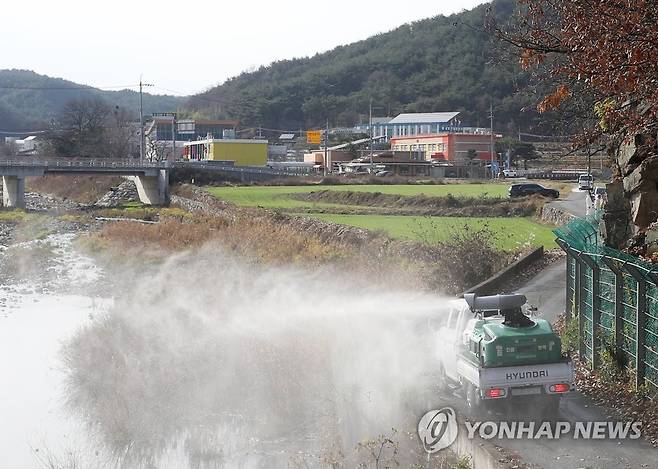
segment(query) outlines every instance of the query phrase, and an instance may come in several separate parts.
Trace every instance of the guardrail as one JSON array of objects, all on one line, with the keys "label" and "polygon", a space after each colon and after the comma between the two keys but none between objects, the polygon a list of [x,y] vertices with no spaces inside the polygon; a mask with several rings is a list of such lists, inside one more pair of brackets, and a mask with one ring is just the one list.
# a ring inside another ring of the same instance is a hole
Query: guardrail
[{"label": "guardrail", "polygon": [[603,246],[598,234],[600,213],[584,218],[579,218],[553,231],[557,236],[557,243],[567,254],[567,296],[566,313],[578,319],[579,341],[579,355],[594,369],[600,368],[601,354],[604,349],[609,350],[635,372],[636,388],[647,384],[658,390],[658,266],[641,260],[624,252]]}]

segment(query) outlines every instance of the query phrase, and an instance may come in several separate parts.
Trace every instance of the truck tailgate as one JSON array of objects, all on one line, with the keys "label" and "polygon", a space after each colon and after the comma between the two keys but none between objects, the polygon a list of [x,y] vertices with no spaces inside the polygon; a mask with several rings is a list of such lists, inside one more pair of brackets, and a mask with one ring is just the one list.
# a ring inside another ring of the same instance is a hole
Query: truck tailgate
[{"label": "truck tailgate", "polygon": [[480,369],[480,387],[513,387],[562,383],[572,384],[574,380],[574,376],[573,363],[569,360],[554,363],[535,365],[484,368]]}]

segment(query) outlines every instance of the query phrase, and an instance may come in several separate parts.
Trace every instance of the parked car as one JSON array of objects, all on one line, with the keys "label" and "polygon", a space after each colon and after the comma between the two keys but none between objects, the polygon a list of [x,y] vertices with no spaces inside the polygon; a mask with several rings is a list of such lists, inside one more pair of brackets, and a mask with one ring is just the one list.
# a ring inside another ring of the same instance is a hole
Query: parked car
[{"label": "parked car", "polygon": [[515,184],[509,187],[509,197],[519,197],[532,195],[537,194],[547,197],[558,198],[559,196],[559,191],[549,188],[540,185],[535,183],[524,183],[520,184]]},{"label": "parked car", "polygon": [[510,169],[507,169],[503,170],[503,176],[506,178],[514,178],[518,177],[516,170]]},{"label": "parked car", "polygon": [[375,176],[378,177],[389,177],[394,175],[395,174],[391,171],[387,170],[382,170],[384,171],[379,171],[375,173]]},{"label": "parked car", "polygon": [[578,186],[580,190],[591,190],[593,187],[594,181],[594,177],[590,174],[581,174],[578,179]]}]

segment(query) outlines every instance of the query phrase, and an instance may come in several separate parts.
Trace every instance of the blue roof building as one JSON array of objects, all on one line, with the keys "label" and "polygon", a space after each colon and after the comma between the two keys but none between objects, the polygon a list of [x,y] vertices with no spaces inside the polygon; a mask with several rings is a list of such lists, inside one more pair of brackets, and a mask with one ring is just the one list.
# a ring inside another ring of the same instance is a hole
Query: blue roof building
[{"label": "blue roof building", "polygon": [[[400,137],[435,134],[445,132],[453,132],[460,131],[462,124],[458,117],[460,112],[437,112],[433,113],[403,113],[393,118],[389,117],[377,118],[372,118],[373,136],[384,136],[387,140],[393,137]],[[356,125],[356,129],[364,133],[369,133],[369,123]]]}]

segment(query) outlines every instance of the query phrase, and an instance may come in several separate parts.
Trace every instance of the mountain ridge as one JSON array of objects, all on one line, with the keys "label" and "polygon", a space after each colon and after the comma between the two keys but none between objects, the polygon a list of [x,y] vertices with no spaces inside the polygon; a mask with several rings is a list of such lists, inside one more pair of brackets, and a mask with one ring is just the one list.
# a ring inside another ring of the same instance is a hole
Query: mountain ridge
[{"label": "mountain ridge", "polygon": [[287,129],[322,127],[327,118],[333,126],[348,126],[363,120],[367,115],[371,97],[376,116],[393,115],[404,112],[423,112],[460,111],[470,126],[489,126],[489,108],[492,99],[497,117],[496,128],[532,130],[537,124],[537,115],[534,109],[534,99],[526,90],[529,77],[512,60],[494,64],[496,49],[500,48],[484,30],[486,15],[491,11],[498,21],[504,22],[515,13],[516,0],[495,0],[469,10],[448,16],[441,15],[403,25],[388,32],[307,57],[277,61],[251,72],[245,72],[188,99],[184,109],[207,118],[238,118],[244,126],[260,126]]},{"label": "mountain ridge", "polygon": [[[7,132],[18,132],[48,128],[66,103],[71,100],[100,97],[110,105],[125,109],[137,119],[139,115],[139,93],[128,89],[112,90],[103,90],[64,79],[39,74],[31,70],[15,69],[1,69],[0,74],[0,130]],[[184,97],[143,93],[144,114],[149,115],[153,112],[176,111],[185,101]]]}]

